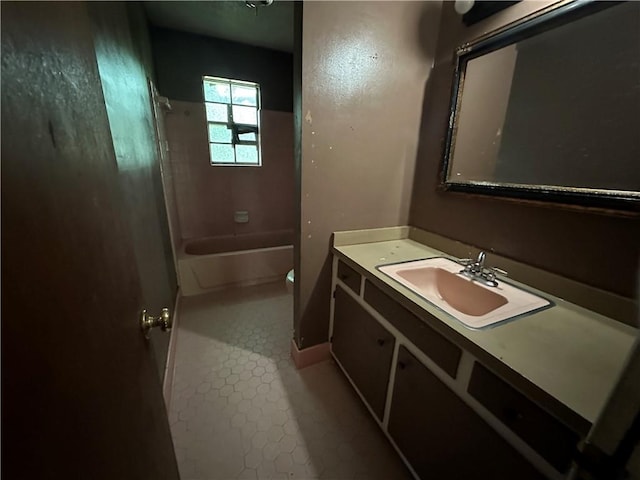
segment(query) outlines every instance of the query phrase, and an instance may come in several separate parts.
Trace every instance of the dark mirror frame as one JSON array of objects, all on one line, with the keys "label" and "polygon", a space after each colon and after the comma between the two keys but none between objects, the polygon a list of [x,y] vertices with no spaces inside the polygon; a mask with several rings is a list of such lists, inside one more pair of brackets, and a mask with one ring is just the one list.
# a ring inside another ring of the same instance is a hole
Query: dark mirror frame
[{"label": "dark mirror frame", "polygon": [[480,184],[450,182],[448,178],[456,136],[459,109],[468,61],[506,46],[621,3],[617,1],[571,0],[552,5],[462,45],[456,51],[456,63],[452,89],[447,135],[441,172],[442,184],[445,190],[452,191],[536,201],[553,202],[557,204],[576,205],[626,211],[640,211],[640,192],[631,192],[612,190],[556,186],[546,186],[519,184],[484,183]]}]

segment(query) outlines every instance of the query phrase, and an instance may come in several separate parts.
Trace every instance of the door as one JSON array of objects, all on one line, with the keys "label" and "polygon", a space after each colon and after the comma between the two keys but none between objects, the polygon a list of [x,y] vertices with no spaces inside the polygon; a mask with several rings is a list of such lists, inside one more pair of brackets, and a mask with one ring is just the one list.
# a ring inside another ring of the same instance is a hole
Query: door
[{"label": "door", "polygon": [[[120,192],[128,228],[132,235],[134,255],[146,306],[152,313],[166,307],[172,312],[176,296],[177,285],[161,176],[147,76],[151,69],[150,50],[144,50],[146,22],[138,17],[144,13],[133,9],[137,4],[128,5],[124,2],[88,2],[87,7],[91,23],[94,48],[118,170]],[[161,332],[152,331],[150,336],[160,379],[164,377],[169,341],[169,336]]]},{"label": "door", "polygon": [[2,464],[3,479],[178,479],[178,473],[160,387],[150,347],[139,330],[138,315],[144,306],[132,238],[122,206],[117,166],[97,66],[90,21],[85,4],[67,2],[1,3],[2,13]]}]

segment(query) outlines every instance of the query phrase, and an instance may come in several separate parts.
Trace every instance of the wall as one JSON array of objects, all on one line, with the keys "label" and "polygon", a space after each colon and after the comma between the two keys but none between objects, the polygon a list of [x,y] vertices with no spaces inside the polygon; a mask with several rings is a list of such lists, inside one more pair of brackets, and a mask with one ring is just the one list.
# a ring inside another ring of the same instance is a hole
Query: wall
[{"label": "wall", "polygon": [[152,28],[151,32],[158,89],[161,94],[175,100],[197,102],[203,102],[202,76],[207,75],[256,82],[261,85],[262,95],[262,107],[267,110],[292,111],[292,55],[284,52],[249,46],[224,40],[159,28]]},{"label": "wall", "polygon": [[303,119],[300,162],[301,233],[296,283],[300,294],[294,325],[296,343],[302,348],[327,341],[330,291],[330,269],[329,250],[332,231],[407,224],[410,198],[418,140],[422,96],[432,63],[441,4],[437,2],[309,2],[304,5],[302,17],[302,97],[301,114]]},{"label": "wall", "polygon": [[579,208],[561,209],[550,205],[532,202],[518,202],[446,192],[438,188],[440,179],[439,172],[443,151],[449,111],[449,101],[453,75],[453,52],[455,47],[497,27],[524,16],[553,2],[521,2],[470,28],[463,26],[451,3],[445,3],[441,20],[435,64],[425,92],[420,140],[411,205],[410,224],[532,265],[627,297],[633,298],[640,234],[638,217],[622,217]]},{"label": "wall", "polygon": [[[153,315],[157,315],[164,306],[172,311],[177,288],[177,278],[173,261],[166,212],[164,204],[152,110],[147,78],[150,65],[150,56],[148,50],[148,40],[145,36],[145,21],[139,6],[115,2],[88,3],[93,29],[93,36],[97,61],[117,163],[120,189],[133,238],[136,262],[140,277],[145,302],[144,307]],[[152,332],[152,341],[160,375],[164,374],[169,337],[166,333]]]},{"label": "wall", "polygon": [[[204,104],[171,100],[173,111],[165,116],[166,130],[170,150],[169,155],[179,221],[179,226],[182,239],[260,232],[294,229],[294,202],[293,121],[291,113],[266,110],[261,110],[261,133],[262,167],[231,167],[210,165]],[[249,222],[244,224],[234,224],[234,213],[237,209],[249,211]]]}]

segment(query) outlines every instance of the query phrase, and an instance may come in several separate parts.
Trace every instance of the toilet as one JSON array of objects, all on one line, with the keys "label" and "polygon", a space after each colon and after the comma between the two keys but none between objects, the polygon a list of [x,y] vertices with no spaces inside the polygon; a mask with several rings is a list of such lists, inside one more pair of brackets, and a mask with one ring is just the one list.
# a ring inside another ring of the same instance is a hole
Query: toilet
[{"label": "toilet", "polygon": [[287,273],[286,278],[286,287],[288,292],[292,294],[293,293],[294,283],[294,269],[292,269]]}]

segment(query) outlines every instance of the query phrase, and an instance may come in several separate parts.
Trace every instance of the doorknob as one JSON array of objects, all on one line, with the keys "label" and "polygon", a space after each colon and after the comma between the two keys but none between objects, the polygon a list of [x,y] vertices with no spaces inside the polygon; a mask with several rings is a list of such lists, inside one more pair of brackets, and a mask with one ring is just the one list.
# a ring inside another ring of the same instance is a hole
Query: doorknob
[{"label": "doorknob", "polygon": [[150,339],[150,330],[155,327],[161,327],[161,331],[167,331],[171,329],[172,325],[172,320],[168,308],[163,308],[160,316],[156,317],[148,315],[146,310],[143,310],[140,317],[141,323],[141,327],[144,333],[145,338]]}]

